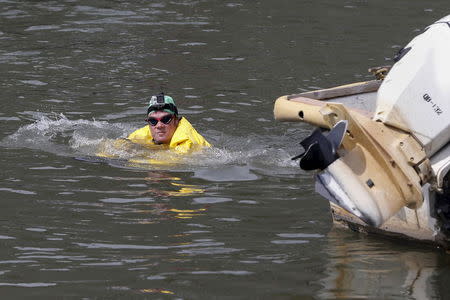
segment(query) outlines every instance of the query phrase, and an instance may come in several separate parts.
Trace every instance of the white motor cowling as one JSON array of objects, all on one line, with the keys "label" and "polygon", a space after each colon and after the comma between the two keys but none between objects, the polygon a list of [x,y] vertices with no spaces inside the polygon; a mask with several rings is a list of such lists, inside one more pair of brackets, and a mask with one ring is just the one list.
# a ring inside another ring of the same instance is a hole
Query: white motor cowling
[{"label": "white motor cowling", "polygon": [[400,52],[400,60],[396,62],[384,80],[378,91],[377,98],[377,105],[374,120],[381,121],[386,124],[412,133],[424,147],[429,158],[450,140],[450,15],[431,25],[421,34],[416,37],[404,48]]}]

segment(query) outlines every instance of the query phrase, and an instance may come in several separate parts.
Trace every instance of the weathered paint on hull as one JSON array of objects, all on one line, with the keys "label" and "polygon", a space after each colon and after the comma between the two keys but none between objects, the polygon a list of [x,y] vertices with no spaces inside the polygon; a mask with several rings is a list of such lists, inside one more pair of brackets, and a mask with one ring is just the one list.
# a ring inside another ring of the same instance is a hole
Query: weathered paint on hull
[{"label": "weathered paint on hull", "polygon": [[440,234],[436,219],[431,214],[430,203],[433,203],[433,193],[428,193],[428,185],[424,190],[425,199],[422,206],[418,209],[412,209],[404,207],[395,215],[378,228],[369,226],[352,214],[348,212],[334,203],[330,202],[330,207],[333,221],[336,225],[345,227],[355,231],[362,232],[376,233],[381,235],[418,241],[443,247],[448,249],[450,247],[449,242]]}]

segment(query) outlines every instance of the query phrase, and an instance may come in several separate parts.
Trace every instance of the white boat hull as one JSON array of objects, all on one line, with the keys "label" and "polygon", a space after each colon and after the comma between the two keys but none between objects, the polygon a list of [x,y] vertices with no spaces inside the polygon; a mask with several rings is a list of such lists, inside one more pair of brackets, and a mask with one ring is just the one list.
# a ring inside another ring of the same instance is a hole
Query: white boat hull
[{"label": "white boat hull", "polygon": [[436,219],[430,215],[432,211],[430,204],[430,196],[434,197],[427,192],[423,205],[418,209],[411,209],[404,207],[382,225],[378,228],[369,226],[355,216],[336,204],[330,201],[330,208],[333,220],[336,225],[343,226],[356,231],[365,232],[376,233],[389,236],[414,240],[435,244],[440,246],[447,247],[447,240],[440,234]]}]

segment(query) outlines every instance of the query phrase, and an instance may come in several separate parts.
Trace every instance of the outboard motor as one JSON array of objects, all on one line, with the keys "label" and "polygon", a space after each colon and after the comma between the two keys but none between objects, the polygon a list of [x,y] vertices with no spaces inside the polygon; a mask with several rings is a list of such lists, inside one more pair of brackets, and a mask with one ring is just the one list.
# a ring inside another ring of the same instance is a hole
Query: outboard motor
[{"label": "outboard motor", "polygon": [[[342,104],[328,103],[314,114],[314,120],[320,120],[319,113],[323,118],[323,122],[332,129],[328,135],[316,131],[300,143],[306,151],[295,158],[301,158],[300,165],[305,170],[319,169],[316,179],[316,190],[324,197],[350,212],[371,226],[379,227],[404,206],[415,210],[422,205],[424,197],[422,187],[428,183],[438,191],[442,191],[443,177],[447,174],[450,168],[450,77],[447,73],[450,68],[450,15],[428,27],[424,32],[415,38],[400,52],[395,63],[378,90],[376,110],[372,119],[349,109]],[[438,198],[441,206],[437,208],[443,219],[450,221],[450,208],[448,196],[448,186],[444,197]]]},{"label": "outboard motor", "polygon": [[450,16],[447,16],[426,28],[425,32],[417,36],[400,51],[396,62],[384,80],[378,91],[377,106],[374,119],[389,125],[412,133],[424,148],[429,158],[450,140]]}]

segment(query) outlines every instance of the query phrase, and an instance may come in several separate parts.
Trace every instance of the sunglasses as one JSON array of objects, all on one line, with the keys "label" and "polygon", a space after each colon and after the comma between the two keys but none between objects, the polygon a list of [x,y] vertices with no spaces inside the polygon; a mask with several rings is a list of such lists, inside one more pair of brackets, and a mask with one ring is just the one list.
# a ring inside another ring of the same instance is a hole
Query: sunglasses
[{"label": "sunglasses", "polygon": [[149,117],[145,120],[152,126],[156,126],[160,120],[163,124],[167,125],[172,121],[173,117],[173,115],[166,115],[160,118],[150,117]]}]

